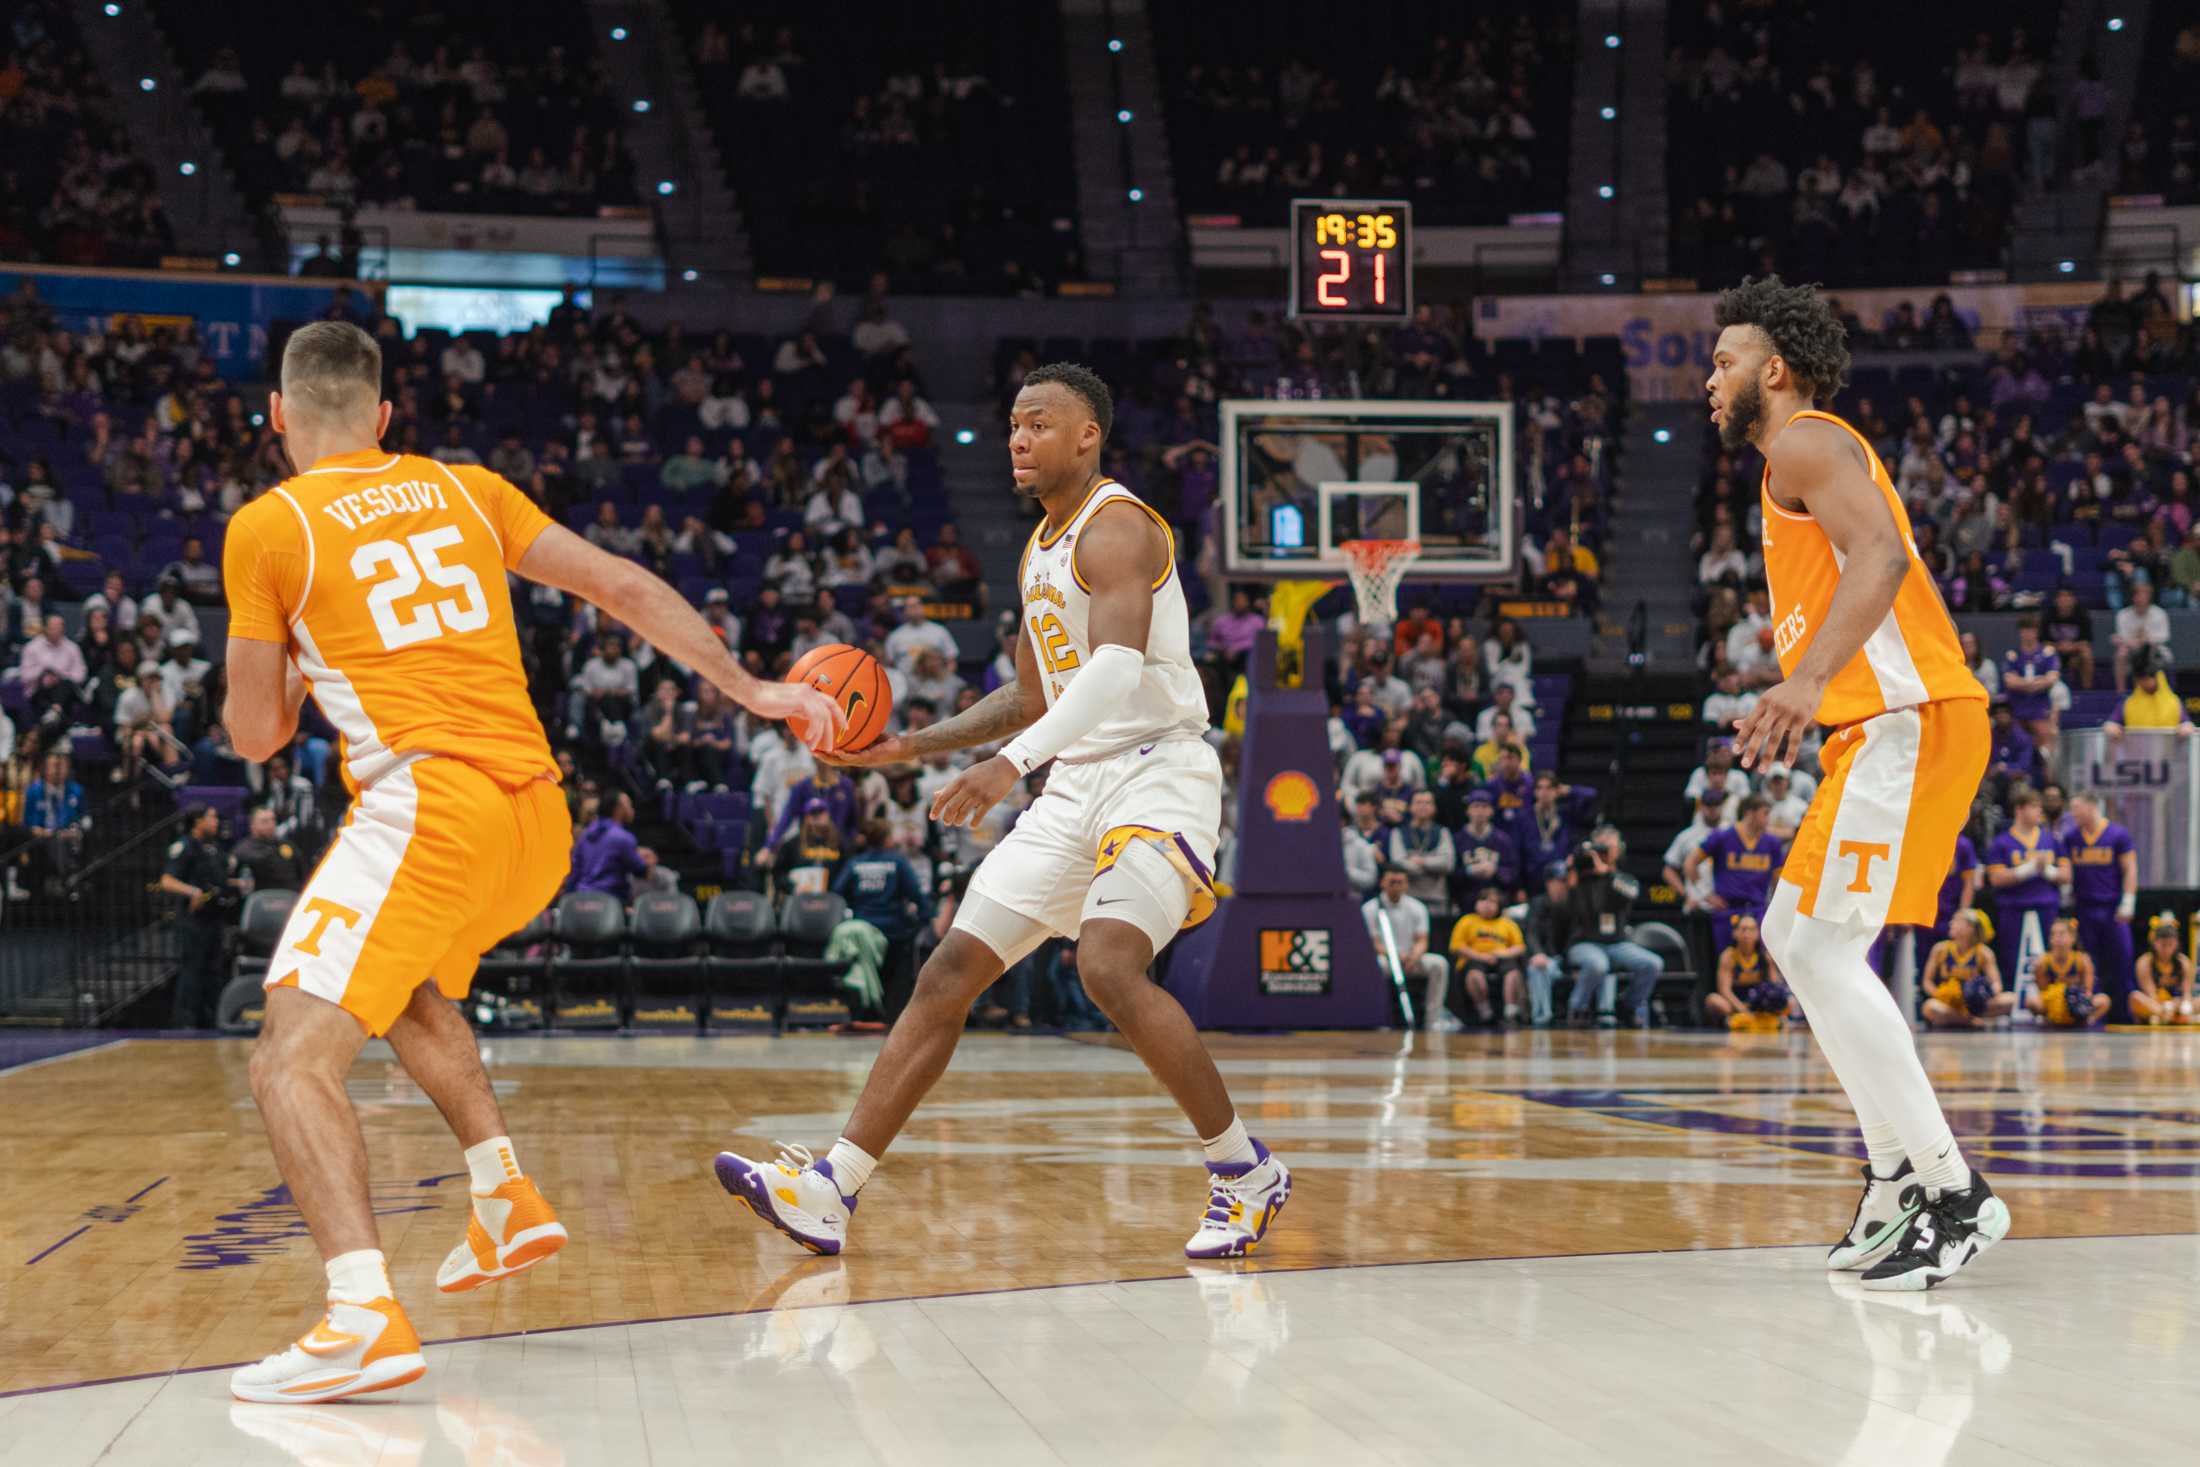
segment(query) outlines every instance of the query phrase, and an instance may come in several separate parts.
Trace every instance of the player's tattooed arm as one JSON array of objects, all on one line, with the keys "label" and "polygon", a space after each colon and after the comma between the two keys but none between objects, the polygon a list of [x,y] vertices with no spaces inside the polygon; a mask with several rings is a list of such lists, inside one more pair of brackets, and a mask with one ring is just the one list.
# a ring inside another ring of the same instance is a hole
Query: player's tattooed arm
[{"label": "player's tattooed arm", "polygon": [[873,767],[918,761],[936,754],[1003,742],[1033,724],[1045,711],[1044,695],[1030,641],[1019,632],[1016,642],[1016,677],[982,698],[966,711],[925,728],[879,739],[860,751],[829,755],[827,761],[857,767]]}]

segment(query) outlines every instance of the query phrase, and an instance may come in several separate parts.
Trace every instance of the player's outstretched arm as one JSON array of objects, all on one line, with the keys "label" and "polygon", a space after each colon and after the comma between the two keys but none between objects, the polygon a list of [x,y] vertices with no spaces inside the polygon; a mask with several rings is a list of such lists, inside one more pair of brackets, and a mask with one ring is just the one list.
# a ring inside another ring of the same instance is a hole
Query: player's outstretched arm
[{"label": "player's outstretched arm", "polygon": [[878,739],[859,751],[838,751],[822,756],[828,762],[850,767],[877,767],[918,761],[933,755],[1005,741],[1036,722],[1045,712],[1044,696],[1029,639],[1019,633],[1016,642],[1016,677],[985,696],[964,712],[920,730]]},{"label": "player's outstretched arm", "polygon": [[[1091,595],[1089,622],[1091,656],[1043,715],[997,756],[964,771],[935,795],[931,816],[945,825],[973,824],[1024,775],[1100,725],[1138,685],[1153,610],[1155,581],[1168,569],[1168,538],[1147,514],[1105,506],[1086,523],[1076,547],[1077,564]],[[1019,637],[1019,681],[1038,686],[1035,667],[1030,667],[1028,638]]]},{"label": "player's outstretched arm", "polygon": [[516,570],[527,578],[581,597],[636,631],[661,653],[705,676],[735,702],[764,718],[791,720],[813,749],[829,748],[838,738],[845,719],[833,701],[810,686],[758,680],[741,667],[713,630],[672,586],[635,564],[605,552],[564,527],[553,524],[543,529],[521,558]]},{"label": "player's outstretched arm", "polygon": [[1792,765],[1832,676],[1851,661],[1891,609],[1912,563],[1898,524],[1847,434],[1830,425],[1809,420],[1783,431],[1770,447],[1768,462],[1779,494],[1801,502],[1845,561],[1836,590],[1809,649],[1788,678],[1766,691],[1751,712],[1737,721],[1736,745],[1742,767],[1754,768],[1760,754]]}]

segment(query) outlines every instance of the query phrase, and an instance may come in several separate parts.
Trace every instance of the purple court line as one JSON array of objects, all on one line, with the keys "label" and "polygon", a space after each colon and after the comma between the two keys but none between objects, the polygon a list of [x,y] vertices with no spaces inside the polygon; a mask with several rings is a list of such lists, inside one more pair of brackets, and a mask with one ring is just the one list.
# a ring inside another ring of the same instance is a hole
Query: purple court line
[{"label": "purple court line", "polygon": [[165,1176],[127,1199],[125,1205],[134,1204],[171,1178]]},{"label": "purple court line", "polygon": [[24,1267],[32,1266],[91,1229],[87,1223],[26,1261]]},{"label": "purple court line", "polygon": [[[1744,1245],[1466,1258],[1437,1258],[1378,1262],[1256,1267],[1252,1274],[1288,1274],[1455,1264],[1501,1264],[1738,1251],[1766,1252],[1822,1249],[1823,1244],[1809,1242],[1786,1245]],[[475,1343],[604,1329],[737,1318],[774,1312],[776,1304],[759,1307],[570,1324],[531,1330],[512,1330],[422,1340],[423,1347]],[[1183,1280],[1182,1272],[1042,1285],[1022,1285],[883,1297],[852,1302],[847,1308],[893,1303],[920,1303],[1046,1291]],[[236,1369],[254,1362],[242,1361],[165,1371],[147,1372],[0,1391],[0,1399]],[[2004,1246],[2010,1243],[2090,1241],[2196,1236],[2182,1231],[2004,1239]]]}]

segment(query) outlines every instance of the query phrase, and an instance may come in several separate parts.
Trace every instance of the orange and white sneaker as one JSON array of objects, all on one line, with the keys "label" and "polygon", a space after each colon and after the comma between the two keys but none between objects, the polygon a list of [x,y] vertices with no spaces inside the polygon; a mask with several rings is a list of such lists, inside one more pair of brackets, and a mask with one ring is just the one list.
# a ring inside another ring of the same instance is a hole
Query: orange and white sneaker
[{"label": "orange and white sneaker", "polygon": [[312,1404],[396,1388],[420,1378],[426,1371],[419,1338],[397,1301],[384,1297],[363,1305],[331,1300],[326,1315],[290,1348],[234,1372],[230,1384],[233,1397],[246,1402]]},{"label": "orange and white sneaker", "polygon": [[569,1235],[529,1178],[522,1176],[506,1181],[489,1194],[475,1192],[465,1242],[453,1249],[437,1272],[437,1287],[444,1293],[464,1292],[513,1275],[557,1253],[565,1244]]}]

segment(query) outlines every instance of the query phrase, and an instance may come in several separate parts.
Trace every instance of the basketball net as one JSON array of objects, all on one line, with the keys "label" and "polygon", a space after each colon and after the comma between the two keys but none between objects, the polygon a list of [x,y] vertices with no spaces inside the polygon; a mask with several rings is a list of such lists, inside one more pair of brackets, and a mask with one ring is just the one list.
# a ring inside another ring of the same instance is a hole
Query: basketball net
[{"label": "basketball net", "polygon": [[1371,623],[1394,624],[1397,618],[1396,590],[1405,572],[1422,551],[1421,543],[1409,540],[1355,540],[1342,543],[1338,548],[1345,558],[1357,605],[1357,613],[1363,628]]}]

